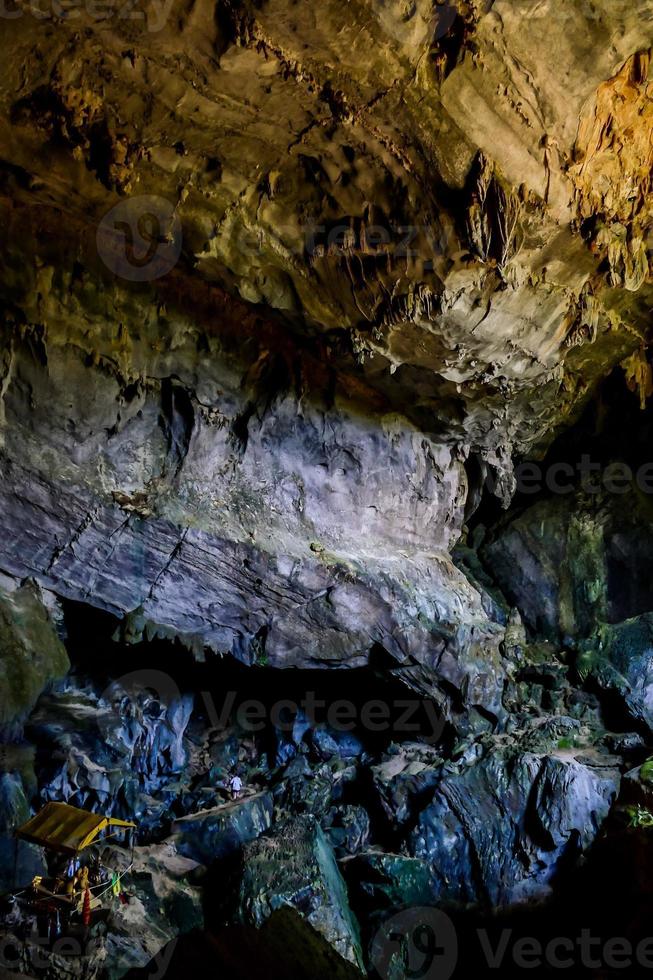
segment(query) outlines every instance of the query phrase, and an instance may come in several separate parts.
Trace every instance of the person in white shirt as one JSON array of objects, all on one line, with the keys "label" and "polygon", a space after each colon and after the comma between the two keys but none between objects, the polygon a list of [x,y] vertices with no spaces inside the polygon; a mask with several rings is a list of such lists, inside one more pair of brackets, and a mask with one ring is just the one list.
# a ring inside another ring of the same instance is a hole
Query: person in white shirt
[{"label": "person in white shirt", "polygon": [[238,799],[241,793],[243,784],[242,785],[242,780],[236,772],[231,778],[229,786],[230,786],[231,796],[232,799]]}]

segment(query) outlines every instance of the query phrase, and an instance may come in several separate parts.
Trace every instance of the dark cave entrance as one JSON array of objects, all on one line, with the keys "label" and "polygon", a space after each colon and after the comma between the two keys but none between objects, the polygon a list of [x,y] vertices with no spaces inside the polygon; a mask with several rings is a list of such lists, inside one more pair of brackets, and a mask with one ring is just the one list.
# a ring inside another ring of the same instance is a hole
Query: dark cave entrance
[{"label": "dark cave entrance", "polygon": [[[653,913],[653,891],[641,878],[648,867],[653,881],[653,854],[646,838],[617,828],[597,842],[581,866],[562,875],[551,902],[504,911],[468,911],[463,908],[447,910],[457,931],[459,960],[453,978],[467,975],[523,977],[524,962],[514,950],[519,941],[544,950],[562,936],[577,945],[586,932],[600,941],[600,950],[617,935],[634,938],[631,908],[638,907],[643,914]],[[217,702],[229,691],[237,695],[234,706],[255,698],[268,707],[281,698],[299,703],[309,690],[328,702],[346,697],[359,706],[369,699],[388,700],[406,692],[394,680],[368,668],[348,671],[308,670],[279,671],[263,666],[247,667],[230,658],[210,658],[204,663],[197,663],[187,649],[177,642],[157,640],[129,646],[114,639],[118,622],[114,617],[82,604],[65,602],[65,627],[73,674],[88,675],[100,686],[132,671],[152,667],[169,675],[181,692],[192,692],[196,699],[195,715],[199,725],[212,724],[200,694],[208,690]],[[282,961],[271,965],[268,946],[250,942],[247,935],[231,931],[212,932],[210,918],[205,932],[189,934],[175,941],[165,976],[171,980],[186,978],[190,969],[199,977],[213,973],[235,980],[286,980],[288,966]],[[206,909],[210,916],[215,904],[215,894],[229,870],[229,862],[216,867],[206,885]],[[365,751],[375,755],[388,744],[388,735],[355,730],[355,735],[363,740]],[[574,975],[604,978],[623,974],[586,964],[575,955]],[[559,969],[534,953],[529,971],[535,977],[549,976]],[[368,787],[363,780],[349,788],[346,802],[370,804]],[[382,815],[371,813],[377,837],[389,851],[396,842],[383,824]],[[366,897],[350,883],[352,905],[365,924]],[[274,751],[272,727],[268,726],[260,735],[261,744]],[[377,927],[363,924],[363,946],[368,948]],[[130,980],[152,976],[150,967],[128,973]],[[626,894],[630,900],[614,911],[614,894]],[[487,950],[497,957],[506,946],[499,966],[489,965]],[[314,976],[307,967],[305,973],[297,973],[298,980]]]},{"label": "dark cave entrance", "polygon": [[[445,721],[432,700],[407,688],[393,673],[385,651],[371,650],[369,666],[349,669],[307,668],[279,669],[264,665],[246,665],[229,656],[208,654],[202,663],[178,640],[156,639],[127,644],[120,639],[120,621],[109,613],[83,603],[63,599],[66,645],[72,665],[67,679],[91,685],[96,692],[110,692],[115,682],[133,684],[131,699],[146,690],[156,699],[191,695],[193,707],[186,734],[197,744],[208,735],[219,742],[235,730],[253,759],[263,761],[267,774],[256,785],[262,791],[290,759],[304,752],[314,763],[334,749],[334,740],[344,764],[358,764],[356,779],[345,784],[339,802],[344,805],[361,805],[368,811],[373,838],[392,850],[399,837],[372,791],[369,763],[379,758],[392,746],[418,742],[433,752],[435,761],[449,757],[456,740],[450,721]],[[168,819],[184,816],[183,801],[173,804]],[[152,836],[141,831],[143,843]],[[120,814],[129,819],[127,808]]]},{"label": "dark cave entrance", "polygon": [[[79,602],[63,600],[66,645],[71,662],[71,673],[91,678],[101,691],[116,680],[137,671],[151,669],[167,676],[179,693],[194,695],[194,718],[209,727],[223,726],[236,720],[250,724],[268,746],[274,727],[291,734],[294,722],[301,724],[302,713],[319,727],[329,727],[360,742],[362,750],[371,754],[379,753],[392,742],[420,741],[449,749],[452,735],[430,699],[413,691],[393,675],[393,664],[382,650],[371,650],[368,666],[353,668],[275,668],[262,664],[246,665],[229,655],[207,654],[204,662],[199,662],[179,640],[155,639],[128,645],[117,638],[120,621],[109,613]],[[258,712],[249,702],[259,703]]]},{"label": "dark cave entrance", "polygon": [[[492,473],[484,477],[475,456],[467,464],[478,505],[467,521],[467,543],[477,551],[491,580],[494,570],[483,557],[484,550],[499,536],[530,514],[546,518],[546,535],[556,534],[555,514],[560,522],[584,515],[601,529],[605,568],[605,607],[600,618],[607,623],[617,623],[653,610],[653,405],[649,399],[641,403],[639,390],[630,385],[623,369],[617,366],[600,384],[577,420],[556,438],[543,458],[527,457],[515,462],[517,490],[506,511],[491,490]],[[520,605],[507,584],[504,588],[511,604]],[[545,632],[544,623],[537,623],[538,631]]]},{"label": "dark cave entrance", "polygon": [[[540,479],[526,469],[522,480],[517,479],[517,491],[511,501],[508,513],[513,516],[539,501],[556,495],[569,496],[576,490],[582,490],[584,484],[600,485],[606,468],[613,463],[625,464],[636,477],[643,467],[653,467],[653,403],[648,399],[642,408],[638,391],[630,389],[623,369],[617,366],[602,381],[575,422],[559,434],[542,457],[526,457],[516,462],[516,468],[534,465],[543,472]],[[485,486],[479,497],[479,504],[467,523],[471,532],[480,525],[490,528],[505,521],[506,513],[497,497]],[[478,465],[474,458],[470,464],[473,484],[479,483]],[[647,472],[643,479],[650,485],[649,495],[653,517],[653,480]],[[554,467],[565,467],[547,481],[546,474]],[[589,458],[592,470],[583,469],[582,459]]]}]

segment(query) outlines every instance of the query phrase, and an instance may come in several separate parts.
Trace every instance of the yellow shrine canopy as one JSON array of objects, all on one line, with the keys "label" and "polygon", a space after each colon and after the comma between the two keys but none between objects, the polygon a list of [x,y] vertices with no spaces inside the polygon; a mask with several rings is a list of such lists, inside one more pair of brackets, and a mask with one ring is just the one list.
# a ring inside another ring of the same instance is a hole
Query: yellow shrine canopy
[{"label": "yellow shrine canopy", "polygon": [[76,854],[95,842],[109,828],[136,828],[135,823],[86,811],[65,803],[48,802],[41,811],[16,830],[16,836],[25,841],[68,854]]}]

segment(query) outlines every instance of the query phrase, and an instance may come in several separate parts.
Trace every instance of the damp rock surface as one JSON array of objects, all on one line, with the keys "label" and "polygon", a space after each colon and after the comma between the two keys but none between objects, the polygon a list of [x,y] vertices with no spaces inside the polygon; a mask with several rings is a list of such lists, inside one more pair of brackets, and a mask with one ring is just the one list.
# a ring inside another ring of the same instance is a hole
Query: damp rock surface
[{"label": "damp rock surface", "polygon": [[203,864],[207,864],[239,851],[242,846],[270,828],[272,820],[273,802],[270,793],[259,793],[245,799],[224,803],[212,809],[200,810],[193,814],[181,818],[172,824],[177,850]]},{"label": "damp rock surface", "polygon": [[243,850],[242,870],[237,881],[231,922],[260,928],[278,910],[291,909],[313,930],[322,936],[344,959],[362,971],[363,963],[358,927],[349,907],[345,883],[338,868],[332,848],[313,816],[297,817],[277,826],[274,831],[246,845]]},{"label": "damp rock surface", "polygon": [[596,838],[616,798],[620,782],[619,770],[596,760],[581,760],[565,749],[544,756],[512,746],[506,748],[494,746],[483,759],[461,769],[443,773],[429,804],[422,810],[407,843],[411,854],[429,863],[436,883],[435,893],[441,902],[482,903],[493,907],[546,898],[557,874],[565,870]]},{"label": "damp rock surface", "polygon": [[56,627],[43,602],[37,586],[30,582],[9,591],[0,591],[0,657],[2,665],[0,673],[0,725],[8,730],[7,734],[11,737],[13,727],[18,730],[35,705],[40,694],[51,682],[62,677],[69,669],[69,661],[65,648],[57,634]]},{"label": "damp rock surface", "polygon": [[[176,0],[110,17],[84,6],[67,16],[24,9],[4,18],[0,50],[0,856],[5,860],[16,826],[50,799],[139,821],[139,839],[129,901],[111,907],[102,957],[74,967],[111,980],[147,965],[202,928],[213,959],[238,980],[277,956],[280,976],[350,978],[371,967],[366,943],[385,915],[413,902],[495,909],[555,897],[619,819],[620,776],[647,801],[641,774],[652,744],[650,494],[631,484],[622,495],[541,487],[531,498],[518,483],[520,461],[551,466],[558,439],[580,427],[560,458],[602,447],[604,462],[623,462],[639,438],[639,464],[650,456],[652,272],[652,0],[516,3],[511,0],[322,0],[321,5],[285,0]],[[268,718],[256,738],[232,719],[208,719],[201,686],[232,664],[259,677],[337,676],[345,698],[363,701],[353,675],[384,682],[388,700],[419,702],[430,732],[371,730],[359,716],[348,736],[297,711],[289,732]],[[66,631],[82,609],[87,619],[84,656]],[[20,851],[19,874],[29,877],[42,867],[42,855]],[[237,768],[247,788],[241,800],[228,799],[228,779]],[[29,974],[35,965],[28,943],[19,969]],[[110,619],[110,641],[95,628]]]},{"label": "damp rock surface", "polygon": [[[91,17],[7,19],[0,96],[3,186],[8,200],[2,254],[3,333],[0,498],[7,531],[0,546],[0,569],[128,618],[128,635],[157,632],[253,662],[258,656],[277,666],[363,664],[376,643],[400,664],[418,663],[429,686],[441,671],[431,660],[443,643],[459,661],[459,623],[473,623],[488,673],[484,695],[497,685],[495,612],[453,566],[448,555],[486,488],[506,505],[514,489],[512,456],[545,445],[579,411],[604,373],[627,358],[633,384],[647,390],[641,351],[648,330],[647,176],[650,4],[484,3],[468,0],[439,5],[328,1],[316,21],[308,7],[280,1],[221,3],[206,3],[128,19]],[[139,220],[159,221],[153,256],[138,247]]]}]

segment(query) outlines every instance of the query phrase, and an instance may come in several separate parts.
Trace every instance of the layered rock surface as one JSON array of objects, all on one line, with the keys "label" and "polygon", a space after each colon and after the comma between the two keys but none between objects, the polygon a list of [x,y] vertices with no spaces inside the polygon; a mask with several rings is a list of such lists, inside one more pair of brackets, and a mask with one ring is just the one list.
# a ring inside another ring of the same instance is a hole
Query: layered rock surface
[{"label": "layered rock surface", "polygon": [[[113,908],[107,976],[139,967],[200,922],[199,907],[228,863],[233,873],[230,913],[209,922],[214,951],[238,977],[237,943],[294,954],[295,975],[356,976],[369,961],[352,908],[368,940],[386,913],[422,902],[495,907],[548,896],[607,826],[622,772],[638,764],[651,737],[649,505],[633,489],[621,509],[603,495],[522,501],[492,528],[474,527],[475,516],[512,499],[516,456],[542,456],[558,431],[578,418],[605,374],[618,364],[620,382],[643,407],[653,390],[648,353],[651,299],[651,2],[474,0],[293,3],[283,0],[174,0],[110,17],[80,7],[66,17],[12,9],[0,38],[0,296],[4,322],[0,363],[0,539],[3,737],[0,848],[29,810],[56,798],[140,820],[142,838],[130,905]],[[256,671],[364,668],[438,710],[438,744],[370,742],[364,729],[345,737],[298,714],[291,733],[268,730],[255,765],[243,730],[211,731],[188,684],[135,693],[82,670],[42,694],[67,669],[58,599],[114,615],[116,648],[147,660],[148,642],[162,638],[213,666],[225,655]],[[240,765],[249,788],[243,801],[226,800],[227,775]],[[41,869],[40,856],[29,851],[18,862],[22,875]]]}]

